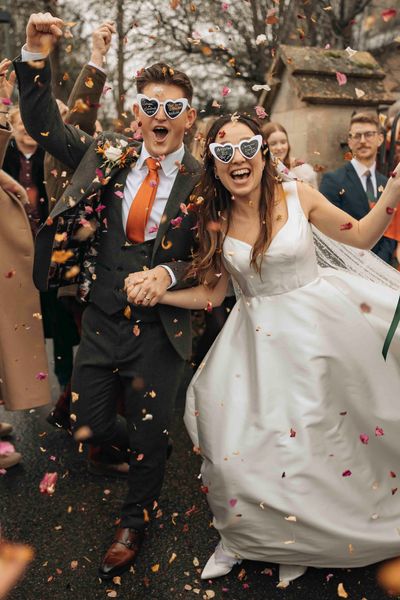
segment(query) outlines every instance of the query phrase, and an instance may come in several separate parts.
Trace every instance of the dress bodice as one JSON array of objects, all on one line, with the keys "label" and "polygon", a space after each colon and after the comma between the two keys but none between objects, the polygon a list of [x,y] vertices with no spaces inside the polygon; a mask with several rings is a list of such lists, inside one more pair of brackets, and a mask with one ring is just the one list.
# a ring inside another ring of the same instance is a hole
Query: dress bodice
[{"label": "dress bodice", "polygon": [[250,265],[252,246],[242,241],[227,235],[224,241],[223,251],[224,263],[229,272],[240,287],[243,294],[248,297],[263,296],[270,296],[285,293],[304,286],[318,277],[318,269],[313,240],[312,229],[303,212],[297,193],[297,185],[295,181],[283,183],[288,213],[287,221],[274,237],[262,261],[261,274],[257,273]]}]

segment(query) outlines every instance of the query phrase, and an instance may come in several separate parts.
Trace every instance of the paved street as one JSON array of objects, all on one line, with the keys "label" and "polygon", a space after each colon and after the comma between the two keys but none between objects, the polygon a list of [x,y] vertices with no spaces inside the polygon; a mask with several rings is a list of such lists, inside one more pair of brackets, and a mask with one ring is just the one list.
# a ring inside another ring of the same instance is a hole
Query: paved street
[{"label": "paved street", "polygon": [[[388,597],[374,585],[375,568],[344,570],[324,570],[310,569],[305,576],[284,590],[276,589],[277,569],[275,565],[246,562],[222,579],[204,583],[199,578],[201,569],[215,545],[217,536],[210,524],[211,518],[197,478],[200,462],[193,454],[182,421],[184,394],[183,388],[176,409],[172,432],[174,451],[169,462],[160,505],[162,514],[153,524],[134,571],[121,577],[121,585],[101,583],[97,576],[98,561],[112,538],[114,526],[126,485],[111,479],[92,476],[87,472],[85,455],[80,453],[66,433],[52,429],[44,420],[47,411],[6,415],[0,409],[0,420],[13,421],[16,430],[15,445],[24,455],[24,464],[8,472],[0,481],[0,518],[5,537],[11,540],[27,542],[35,548],[36,558],[24,579],[10,596],[8,600],[98,600],[116,597],[122,600],[163,600],[207,598],[238,600],[329,600],[338,598],[338,586],[341,582],[350,600],[380,600]],[[58,471],[59,479],[54,497],[39,494],[39,482],[46,471]]]}]

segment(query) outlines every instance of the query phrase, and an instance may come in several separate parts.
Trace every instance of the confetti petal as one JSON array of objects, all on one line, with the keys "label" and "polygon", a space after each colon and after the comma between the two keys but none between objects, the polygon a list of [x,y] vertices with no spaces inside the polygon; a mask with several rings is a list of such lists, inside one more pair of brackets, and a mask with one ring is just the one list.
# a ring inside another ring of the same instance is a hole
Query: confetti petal
[{"label": "confetti petal", "polygon": [[340,86],[345,85],[347,82],[347,77],[344,73],[338,72],[336,72],[336,78],[339,85]]},{"label": "confetti petal", "polygon": [[39,489],[42,494],[52,495],[55,491],[55,487],[57,482],[58,476],[58,472],[49,472],[44,475],[42,480],[39,485]]}]

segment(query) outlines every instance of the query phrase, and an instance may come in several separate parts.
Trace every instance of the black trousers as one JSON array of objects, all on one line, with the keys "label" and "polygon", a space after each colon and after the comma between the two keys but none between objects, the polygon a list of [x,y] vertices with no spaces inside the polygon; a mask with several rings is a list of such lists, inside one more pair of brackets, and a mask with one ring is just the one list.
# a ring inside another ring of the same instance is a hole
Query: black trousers
[{"label": "black trousers", "polygon": [[[76,358],[72,380],[72,392],[78,394],[77,400],[71,404],[72,422],[75,431],[82,427],[89,427],[93,435],[89,441],[95,445],[106,444],[122,449],[130,448],[130,467],[128,479],[128,494],[121,513],[121,526],[139,529],[145,528],[162,487],[167,452],[168,428],[175,399],[183,373],[185,361],[176,353],[159,321],[142,322],[134,329],[134,321],[126,319],[122,314],[107,315],[94,305],[89,305],[83,315],[81,341]],[[116,397],[122,393],[124,400],[126,419],[117,415]]]},{"label": "black trousers", "polygon": [[393,266],[393,255],[395,251],[397,244],[398,243],[394,240],[386,237],[382,237],[378,242],[371,250],[376,254],[383,260],[387,263]]}]

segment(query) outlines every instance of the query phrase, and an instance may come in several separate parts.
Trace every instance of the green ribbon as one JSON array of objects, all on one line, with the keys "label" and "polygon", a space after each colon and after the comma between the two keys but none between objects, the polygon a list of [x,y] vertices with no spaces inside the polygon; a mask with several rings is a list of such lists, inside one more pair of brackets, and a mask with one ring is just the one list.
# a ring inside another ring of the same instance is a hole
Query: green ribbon
[{"label": "green ribbon", "polygon": [[387,356],[388,351],[396,330],[400,322],[400,297],[388,332],[383,346],[382,353],[385,360]]}]

